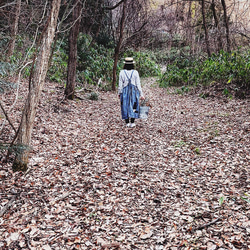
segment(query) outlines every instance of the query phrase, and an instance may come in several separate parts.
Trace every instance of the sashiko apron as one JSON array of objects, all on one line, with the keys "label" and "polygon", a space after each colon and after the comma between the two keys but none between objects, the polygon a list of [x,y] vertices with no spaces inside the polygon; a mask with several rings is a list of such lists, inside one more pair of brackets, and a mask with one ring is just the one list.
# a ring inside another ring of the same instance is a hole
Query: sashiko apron
[{"label": "sashiko apron", "polygon": [[137,86],[136,86],[132,84],[131,83],[132,76],[134,71],[132,71],[130,78],[128,76],[126,72],[127,71],[124,71],[129,83],[128,84],[127,86],[123,88],[122,94],[120,95],[121,103],[121,111],[122,119],[135,118],[139,118],[139,100],[140,94],[138,89]]}]

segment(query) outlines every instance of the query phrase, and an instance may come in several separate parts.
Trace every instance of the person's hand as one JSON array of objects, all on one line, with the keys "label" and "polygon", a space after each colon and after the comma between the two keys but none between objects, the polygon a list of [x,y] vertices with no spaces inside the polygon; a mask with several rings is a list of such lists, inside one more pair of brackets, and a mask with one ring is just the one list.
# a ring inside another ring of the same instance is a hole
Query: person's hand
[{"label": "person's hand", "polygon": [[141,100],[145,100],[145,97],[143,96],[140,97]]}]

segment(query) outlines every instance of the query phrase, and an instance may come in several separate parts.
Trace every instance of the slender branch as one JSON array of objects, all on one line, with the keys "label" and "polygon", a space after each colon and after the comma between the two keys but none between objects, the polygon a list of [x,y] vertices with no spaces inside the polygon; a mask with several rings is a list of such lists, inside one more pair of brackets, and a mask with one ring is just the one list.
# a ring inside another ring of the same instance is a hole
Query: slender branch
[{"label": "slender branch", "polygon": [[134,37],[140,33],[140,32],[144,27],[145,26],[149,23],[147,21],[143,23],[142,26],[129,37],[128,36],[125,40],[124,38],[123,44],[124,43]]},{"label": "slender branch", "polygon": [[67,5],[64,12],[62,17],[61,20],[62,21],[58,21],[57,28],[57,32],[59,32],[60,28],[61,27],[63,22],[67,19],[69,15],[72,11],[72,9],[67,13],[68,10],[70,5],[71,5],[72,1],[73,0],[70,0]]},{"label": "slender branch", "polygon": [[[15,105],[17,101],[19,93],[19,89],[21,74],[22,70],[29,64],[33,62],[31,61],[32,62],[28,62],[24,65],[23,66],[20,70],[18,76],[17,85],[17,89],[14,103],[12,104],[9,110],[9,112],[11,112]],[[5,124],[5,123],[4,121],[0,130],[1,131],[2,131]],[[17,131],[13,128],[16,134]],[[7,120],[7,117],[6,118]]]},{"label": "slender branch", "polygon": [[[57,33],[64,33],[72,28],[79,19],[81,18],[82,12],[85,7],[86,0],[84,0],[83,4],[82,5],[83,7],[81,8],[81,12],[78,18],[75,20],[74,21],[69,27],[63,30],[60,30],[59,27],[60,27],[63,21],[62,19],[62,22],[60,22],[60,26],[59,25],[58,23]],[[69,12],[65,18],[66,19],[76,6],[81,0],[79,0],[72,8]]]},{"label": "slender branch", "polygon": [[121,0],[121,1],[116,4],[117,5],[111,6],[104,6],[103,8],[107,10],[112,10],[116,8],[125,1],[123,0]]},{"label": "slender branch", "polygon": [[17,89],[16,96],[15,100],[10,109],[10,111],[12,110],[16,103],[18,98],[19,90],[20,83],[21,79],[21,74],[24,68],[26,68],[30,63],[31,65],[32,61],[27,62],[25,65],[22,66],[22,67],[19,71],[17,85]]},{"label": "slender branch", "polygon": [[242,32],[238,32],[241,36],[246,37],[249,41],[250,39],[250,37],[243,33]]},{"label": "slender branch", "polygon": [[39,23],[40,24],[41,24],[45,16],[46,11],[48,2],[47,0],[44,6],[43,14]]},{"label": "slender branch", "polygon": [[16,1],[11,2],[13,3],[8,3],[0,7],[0,9],[13,5],[17,4],[16,3]]},{"label": "slender branch", "polygon": [[1,103],[0,101],[0,106],[7,120],[15,132],[16,134],[16,130],[9,118],[7,113]]}]

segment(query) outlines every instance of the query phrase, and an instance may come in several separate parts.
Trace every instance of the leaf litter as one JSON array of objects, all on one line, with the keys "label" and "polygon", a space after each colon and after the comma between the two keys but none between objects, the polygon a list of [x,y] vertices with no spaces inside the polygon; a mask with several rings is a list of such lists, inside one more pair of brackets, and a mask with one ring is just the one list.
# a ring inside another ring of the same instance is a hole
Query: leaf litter
[{"label": "leaf litter", "polygon": [[[63,100],[63,87],[49,82],[42,94],[33,132],[29,169],[27,173],[13,173],[10,164],[1,165],[0,171],[0,249],[174,249],[250,249],[250,219],[249,202],[250,198],[249,161],[249,100],[217,98],[203,99],[196,95],[181,95],[171,94],[169,90],[152,87],[153,79],[143,79],[143,89],[151,104],[149,118],[145,120],[136,120],[136,128],[127,128],[121,120],[119,102],[116,93],[99,91],[99,97],[97,101],[82,97],[74,101]],[[24,86],[15,111],[10,116],[15,126],[20,121],[21,109],[25,94]],[[6,125],[6,130],[1,139],[11,139],[13,135],[11,128]],[[9,104],[14,97],[13,93],[3,94],[3,102]]]}]

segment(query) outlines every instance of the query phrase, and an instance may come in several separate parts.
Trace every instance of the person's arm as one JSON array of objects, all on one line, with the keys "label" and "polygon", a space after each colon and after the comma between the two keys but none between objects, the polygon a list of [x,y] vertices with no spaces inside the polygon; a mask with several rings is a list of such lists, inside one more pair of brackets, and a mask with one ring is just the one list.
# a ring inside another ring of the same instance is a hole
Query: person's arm
[{"label": "person's arm", "polygon": [[123,75],[122,71],[120,71],[119,75],[119,79],[118,94],[119,98],[122,93],[123,86],[123,82],[122,75]]}]

